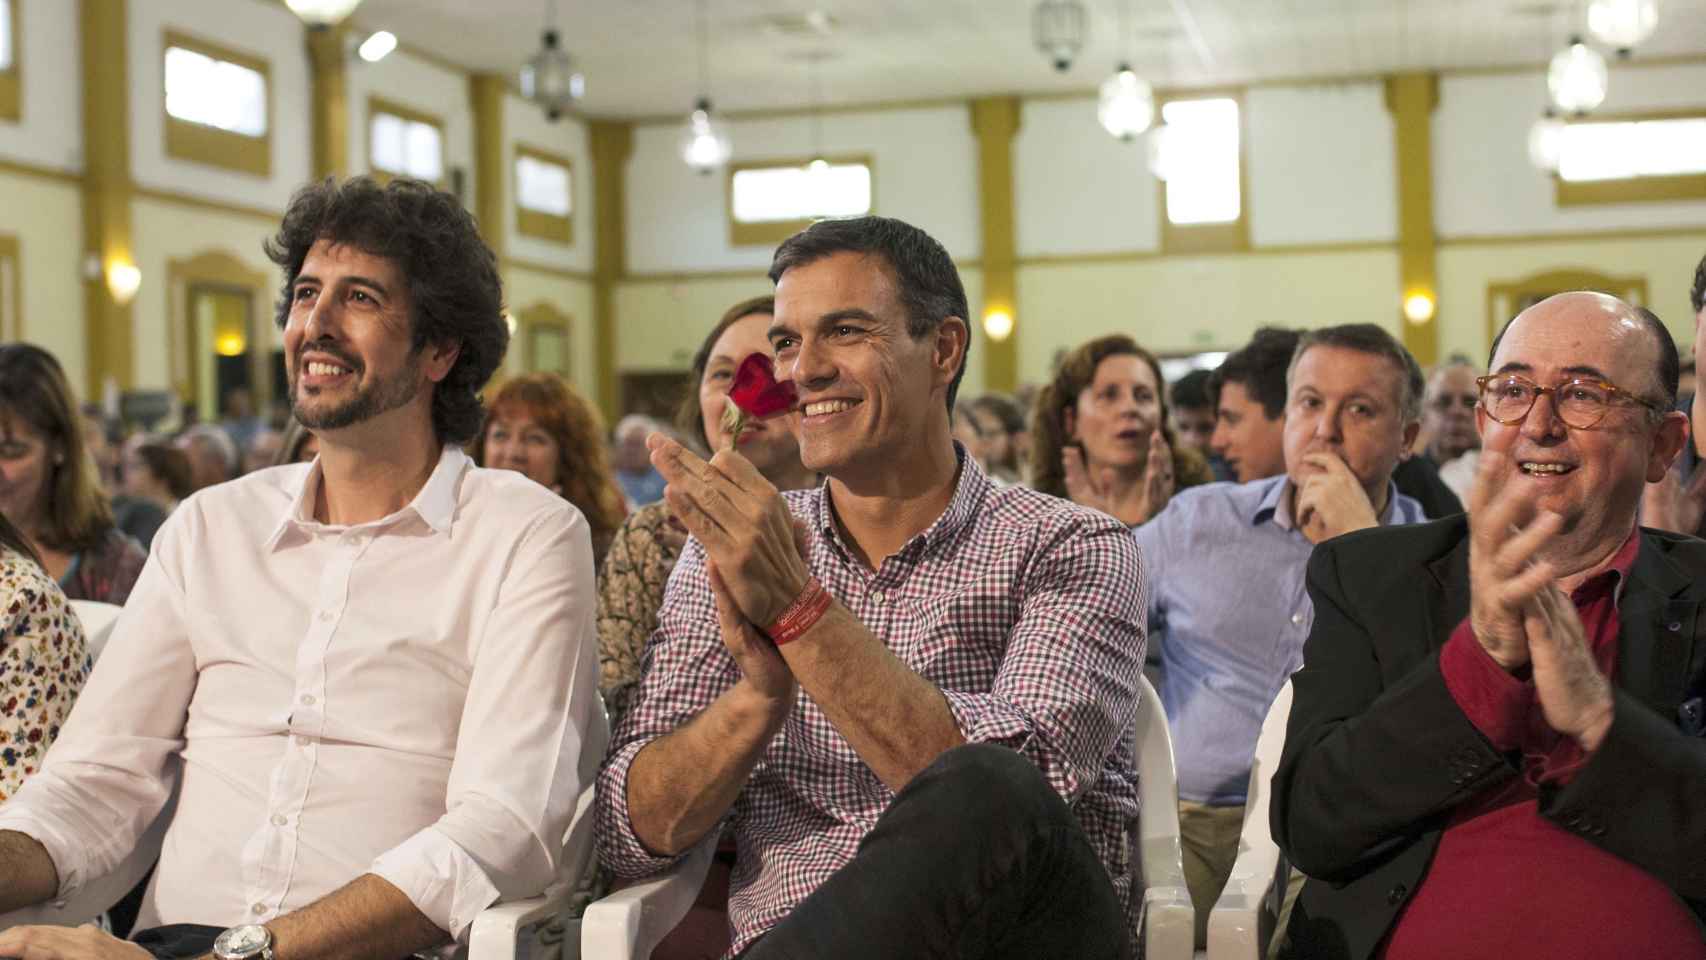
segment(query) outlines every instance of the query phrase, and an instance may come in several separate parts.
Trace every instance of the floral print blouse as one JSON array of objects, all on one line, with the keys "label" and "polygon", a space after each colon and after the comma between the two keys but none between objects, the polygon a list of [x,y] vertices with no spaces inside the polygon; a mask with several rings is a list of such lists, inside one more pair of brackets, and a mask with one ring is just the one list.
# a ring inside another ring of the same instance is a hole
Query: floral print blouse
[{"label": "floral print blouse", "polygon": [[14,794],[26,778],[38,770],[50,745],[56,739],[92,668],[82,628],[60,587],[28,557],[0,546],[0,803]]},{"label": "floral print blouse", "polygon": [[648,637],[656,630],[666,583],[684,544],[685,535],[673,530],[668,508],[661,500],[630,513],[615,535],[599,571],[596,615],[601,671],[600,686],[613,730],[625,712],[640,678],[641,656]]}]

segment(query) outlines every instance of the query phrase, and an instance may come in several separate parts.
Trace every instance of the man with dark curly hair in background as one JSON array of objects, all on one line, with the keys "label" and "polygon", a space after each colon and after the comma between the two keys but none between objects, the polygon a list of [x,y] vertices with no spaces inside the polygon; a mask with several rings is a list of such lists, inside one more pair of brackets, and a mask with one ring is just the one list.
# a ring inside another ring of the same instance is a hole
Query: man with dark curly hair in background
[{"label": "man with dark curly hair in background", "polygon": [[589,525],[572,505],[517,473],[475,468],[460,446],[475,437],[483,416],[479,392],[501,361],[508,339],[496,261],[456,198],[417,181],[317,183],[298,191],[266,253],[285,273],[279,315],[293,416],[320,440],[314,461],[268,469],[190,496],[167,520],[90,684],[42,771],[0,811],[0,911],[67,895],[116,868],[177,787],[177,800],[131,943],[93,928],[16,927],[0,935],[0,954],[51,960],[205,956],[228,960],[390,960],[464,937],[476,914],[498,900],[537,893],[558,875],[561,841],[579,793],[576,759],[597,702]]}]

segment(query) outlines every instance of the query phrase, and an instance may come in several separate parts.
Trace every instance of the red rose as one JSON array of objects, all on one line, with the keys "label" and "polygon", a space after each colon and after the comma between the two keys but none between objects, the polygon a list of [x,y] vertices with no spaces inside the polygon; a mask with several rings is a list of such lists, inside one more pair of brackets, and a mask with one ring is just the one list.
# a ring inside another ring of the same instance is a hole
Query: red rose
[{"label": "red rose", "polygon": [[722,419],[722,426],[732,443],[736,442],[749,419],[767,419],[792,410],[798,403],[797,387],[793,381],[777,381],[774,377],[774,367],[770,357],[762,353],[754,353],[745,358],[737,369]]}]

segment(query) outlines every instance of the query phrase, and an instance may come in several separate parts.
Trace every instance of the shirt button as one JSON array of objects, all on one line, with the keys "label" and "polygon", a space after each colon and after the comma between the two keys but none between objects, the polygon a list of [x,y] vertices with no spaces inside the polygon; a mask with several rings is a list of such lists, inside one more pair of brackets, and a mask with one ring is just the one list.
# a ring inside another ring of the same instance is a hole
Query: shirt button
[{"label": "shirt button", "polygon": [[1678,621],[1672,621],[1667,626],[1667,630],[1671,632],[1679,632],[1681,628],[1681,623]]},{"label": "shirt button", "polygon": [[1301,625],[1304,621],[1304,615],[1301,613],[1295,613],[1290,617],[1292,625]]},{"label": "shirt button", "polygon": [[300,698],[300,704],[307,706],[313,706],[316,702],[316,698],[310,694],[303,694]]},{"label": "shirt button", "polygon": [[280,814],[274,814],[271,819],[271,823],[276,826],[282,827],[286,825],[288,821],[284,815]]},{"label": "shirt button", "polygon": [[879,604],[885,604],[888,598],[885,592],[880,590],[872,592],[872,599]]},{"label": "shirt button", "polygon": [[251,908],[252,913],[258,916],[266,913],[267,909],[266,905],[261,903],[256,903]]}]

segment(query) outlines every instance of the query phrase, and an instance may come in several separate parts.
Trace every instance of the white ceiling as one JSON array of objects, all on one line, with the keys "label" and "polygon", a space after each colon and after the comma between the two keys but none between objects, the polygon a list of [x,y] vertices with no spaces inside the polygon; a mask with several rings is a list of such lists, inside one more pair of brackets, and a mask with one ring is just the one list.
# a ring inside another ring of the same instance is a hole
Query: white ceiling
[{"label": "white ceiling", "polygon": [[[1121,0],[1082,0],[1089,13],[1088,43],[1071,70],[1057,74],[1031,41],[1031,14],[1037,0],[706,0],[710,42],[710,94],[721,111],[800,107],[811,103],[810,63],[817,58],[822,103],[851,103],[1090,90],[1130,51],[1138,71],[1160,86],[1201,86],[1284,78],[1374,74],[1402,70],[1538,64],[1564,41],[1586,0],[1129,0],[1130,41],[1119,41]],[[687,110],[698,91],[696,0],[557,0],[560,32],[587,79],[582,113],[601,116],[663,116]],[[402,41],[469,69],[511,73],[538,48],[548,0],[365,0],[354,17],[361,29],[391,29]],[[1663,0],[1659,32],[1635,55],[1639,58],[1698,55],[1706,50],[1706,0]],[[811,11],[826,11],[837,23],[827,36],[777,28],[774,21],[795,21]]]}]

